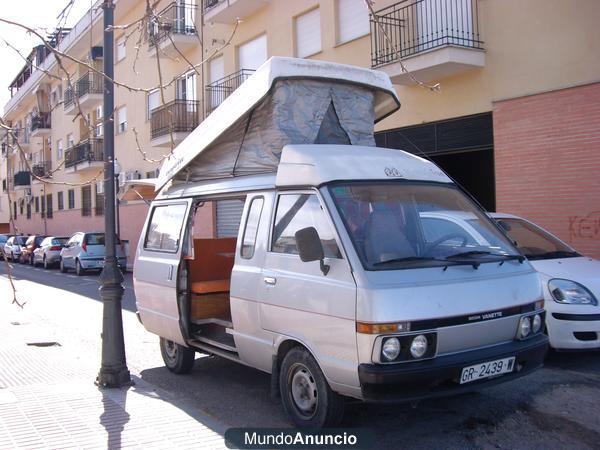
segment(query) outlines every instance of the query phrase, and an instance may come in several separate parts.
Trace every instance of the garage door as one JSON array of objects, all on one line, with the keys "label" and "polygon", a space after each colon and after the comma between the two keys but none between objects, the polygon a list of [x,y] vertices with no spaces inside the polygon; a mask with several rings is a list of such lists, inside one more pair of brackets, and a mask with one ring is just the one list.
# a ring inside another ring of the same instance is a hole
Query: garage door
[{"label": "garage door", "polygon": [[216,210],[217,234],[217,238],[228,237],[237,237],[244,205],[242,200],[235,199],[231,200],[223,200],[217,201]]}]

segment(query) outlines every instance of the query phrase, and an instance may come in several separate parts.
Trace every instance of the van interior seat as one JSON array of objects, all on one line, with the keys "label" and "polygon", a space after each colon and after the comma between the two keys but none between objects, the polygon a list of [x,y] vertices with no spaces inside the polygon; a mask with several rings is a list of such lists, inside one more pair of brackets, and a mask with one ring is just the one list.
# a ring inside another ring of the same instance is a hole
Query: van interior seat
[{"label": "van interior seat", "polygon": [[215,238],[213,239],[194,239],[194,259],[188,262],[191,291],[195,294],[203,294],[223,292],[229,292],[230,288],[230,280],[234,262],[234,256],[237,238]]}]

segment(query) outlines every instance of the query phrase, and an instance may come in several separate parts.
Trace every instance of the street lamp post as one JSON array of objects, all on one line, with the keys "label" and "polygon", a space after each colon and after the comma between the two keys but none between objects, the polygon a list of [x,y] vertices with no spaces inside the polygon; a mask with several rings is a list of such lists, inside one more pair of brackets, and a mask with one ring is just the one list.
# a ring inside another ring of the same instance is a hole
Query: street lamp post
[{"label": "street lamp post", "polygon": [[[103,304],[102,345],[101,367],[96,380],[96,384],[101,387],[116,388],[132,384],[130,375],[126,363],[121,304],[124,289],[122,285],[123,276],[118,267],[116,253],[115,208],[114,157],[114,122],[111,116],[105,123],[104,152],[105,224],[105,249],[104,267],[100,277],[100,294]],[[104,0],[102,7],[104,19],[104,56],[103,67],[105,76],[104,81],[104,111],[112,116],[114,109],[114,85],[113,81],[114,73],[114,37],[112,28],[114,21],[114,7],[113,0]]]}]

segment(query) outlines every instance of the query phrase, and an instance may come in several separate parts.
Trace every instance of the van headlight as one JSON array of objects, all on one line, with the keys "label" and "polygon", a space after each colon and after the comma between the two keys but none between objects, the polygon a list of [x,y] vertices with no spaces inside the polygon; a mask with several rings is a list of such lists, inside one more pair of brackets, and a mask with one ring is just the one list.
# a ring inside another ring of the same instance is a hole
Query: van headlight
[{"label": "van headlight", "polygon": [[551,279],[548,283],[548,288],[555,302],[565,304],[594,305],[598,305],[598,301],[590,291],[582,285],[574,281],[563,279]]},{"label": "van headlight", "polygon": [[413,358],[418,359],[423,357],[426,353],[428,348],[428,344],[427,339],[424,335],[418,335],[413,338],[410,347],[410,352]]},{"label": "van headlight", "polygon": [[531,318],[528,316],[523,316],[525,317],[521,317],[519,324],[519,339],[523,339],[527,337],[528,337],[531,332],[532,328]]},{"label": "van headlight", "polygon": [[385,360],[390,361],[394,360],[398,357],[400,353],[401,347],[399,339],[395,337],[385,339],[383,343],[381,353]]},{"label": "van headlight", "polygon": [[532,331],[534,334],[539,332],[541,330],[542,326],[542,319],[540,315],[539,314],[535,314],[532,319]]}]

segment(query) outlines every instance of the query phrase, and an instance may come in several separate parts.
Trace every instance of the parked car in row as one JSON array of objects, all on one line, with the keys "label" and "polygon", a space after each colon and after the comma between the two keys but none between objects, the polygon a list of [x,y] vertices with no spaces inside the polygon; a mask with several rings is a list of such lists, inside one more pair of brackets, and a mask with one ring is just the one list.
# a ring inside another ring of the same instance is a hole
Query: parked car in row
[{"label": "parked car in row", "polygon": [[0,250],[3,250],[3,247],[4,245],[7,241],[9,237],[8,235],[4,234],[0,234]]},{"label": "parked car in row", "polygon": [[541,277],[547,313],[546,318],[546,325],[551,347],[561,350],[600,348],[600,307],[598,303],[600,296],[600,261],[584,256],[555,236],[526,219],[508,214],[492,213],[491,216],[497,220],[515,242],[520,251],[524,254]]},{"label": "parked car in row", "polygon": [[26,243],[27,239],[27,236],[10,236],[4,245],[4,252],[6,256],[10,261],[15,262],[19,262],[22,248]]},{"label": "parked car in row", "polygon": [[21,251],[20,260],[21,263],[25,263],[33,265],[33,253],[39,246],[46,236],[44,235],[30,235],[27,239],[25,245],[21,247]]},{"label": "parked car in row", "polygon": [[[72,268],[78,276],[82,275],[88,270],[102,270],[104,262],[105,252],[105,234],[102,232],[76,232],[68,241],[60,253],[60,258],[59,263],[61,272],[66,272]],[[116,246],[116,253],[118,264],[122,271],[126,271],[127,260],[122,243]]]},{"label": "parked car in row", "polygon": [[61,251],[69,239],[69,237],[51,236],[43,239],[37,248],[33,251],[32,264],[34,267],[41,263],[45,269],[48,269],[52,266],[59,263]]}]

